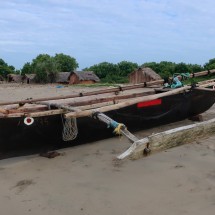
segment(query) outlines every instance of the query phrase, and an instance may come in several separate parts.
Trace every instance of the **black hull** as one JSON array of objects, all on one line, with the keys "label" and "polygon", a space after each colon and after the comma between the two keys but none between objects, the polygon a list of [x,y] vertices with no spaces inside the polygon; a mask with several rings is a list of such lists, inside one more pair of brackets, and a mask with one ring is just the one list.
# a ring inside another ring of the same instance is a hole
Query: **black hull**
[{"label": "black hull", "polygon": [[[126,125],[130,131],[135,131],[155,126],[185,119],[202,113],[209,109],[215,103],[215,91],[207,90],[194,89],[187,92],[161,98],[161,104],[144,107],[137,107],[137,104],[113,111],[107,112],[106,114],[113,119]],[[48,141],[54,144],[62,143],[62,115],[54,115],[52,116],[48,116],[35,118],[35,122],[30,126],[24,125],[24,118],[20,117],[16,118],[0,118],[0,147],[15,146],[25,143],[29,145],[32,142],[38,142],[42,143]],[[77,121],[78,129],[79,133],[76,139],[72,141],[72,144],[79,144],[93,141],[113,136],[112,129],[107,129],[107,126],[103,123],[89,117],[82,118],[78,118]]]}]

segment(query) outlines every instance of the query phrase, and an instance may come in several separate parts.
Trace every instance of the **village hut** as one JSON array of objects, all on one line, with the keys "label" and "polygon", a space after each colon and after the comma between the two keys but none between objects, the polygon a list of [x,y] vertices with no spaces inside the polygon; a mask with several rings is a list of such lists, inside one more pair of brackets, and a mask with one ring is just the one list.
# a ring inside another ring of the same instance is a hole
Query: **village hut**
[{"label": "village hut", "polygon": [[75,72],[71,72],[69,78],[69,84],[93,84],[97,82],[100,82],[100,80],[96,75],[94,72],[90,71],[77,71]]},{"label": "village hut", "polygon": [[36,81],[35,80],[36,74],[25,74],[22,78],[23,83],[32,84],[30,83],[35,83]]},{"label": "village hut", "polygon": [[58,83],[67,84],[69,83],[69,80],[70,72],[59,72],[56,77],[56,81],[54,82]]},{"label": "village hut", "polygon": [[0,75],[0,81],[4,81],[4,79],[2,75]]},{"label": "village hut", "polygon": [[144,68],[139,68],[135,70],[130,74],[129,75],[129,83],[135,84],[158,80],[162,79],[157,73],[150,68],[146,67],[145,68],[143,67]]},{"label": "village hut", "polygon": [[7,76],[8,82],[21,83],[22,81],[22,76],[18,74],[8,74]]}]

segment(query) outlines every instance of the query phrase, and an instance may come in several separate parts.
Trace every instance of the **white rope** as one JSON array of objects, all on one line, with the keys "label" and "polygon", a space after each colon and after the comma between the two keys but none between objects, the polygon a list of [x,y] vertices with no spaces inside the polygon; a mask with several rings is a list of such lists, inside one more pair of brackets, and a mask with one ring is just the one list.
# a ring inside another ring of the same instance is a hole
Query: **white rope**
[{"label": "white rope", "polygon": [[77,137],[78,133],[77,121],[76,118],[66,118],[64,123],[63,119],[62,118],[63,126],[62,137],[63,141],[69,141],[73,140]]}]

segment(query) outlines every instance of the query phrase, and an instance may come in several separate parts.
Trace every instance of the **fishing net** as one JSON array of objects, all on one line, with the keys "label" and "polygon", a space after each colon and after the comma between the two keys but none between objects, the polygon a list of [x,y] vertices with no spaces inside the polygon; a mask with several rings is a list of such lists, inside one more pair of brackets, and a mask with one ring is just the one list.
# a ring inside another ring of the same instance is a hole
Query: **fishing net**
[{"label": "fishing net", "polygon": [[62,119],[63,125],[62,137],[63,141],[69,141],[74,140],[77,136],[78,133],[77,122],[76,118],[66,118],[64,122]]}]

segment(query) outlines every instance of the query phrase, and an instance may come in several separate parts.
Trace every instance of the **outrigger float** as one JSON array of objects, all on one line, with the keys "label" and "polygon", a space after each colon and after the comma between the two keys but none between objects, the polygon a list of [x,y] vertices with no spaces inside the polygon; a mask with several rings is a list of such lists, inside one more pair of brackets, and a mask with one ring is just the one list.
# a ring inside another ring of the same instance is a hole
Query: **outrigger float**
[{"label": "outrigger float", "polygon": [[[46,141],[50,140],[54,143],[63,141],[67,141],[75,144],[80,143],[88,142],[109,137],[113,135],[114,128],[115,133],[122,134],[129,138],[132,143],[139,140],[127,130],[133,131],[181,120],[198,115],[208,110],[215,103],[215,90],[207,87],[213,87],[215,84],[215,79],[208,81],[200,82],[195,86],[184,86],[175,89],[167,88],[162,88],[156,85],[164,85],[164,80],[153,81],[139,84],[117,87],[90,92],[76,93],[69,96],[65,96],[46,98],[25,100],[0,103],[0,145],[4,145],[25,142],[31,142],[30,140]],[[215,73],[215,70],[211,70],[210,73]],[[196,72],[194,76],[200,76]],[[108,126],[113,129],[107,129]],[[207,70],[204,74],[209,72]]]}]

